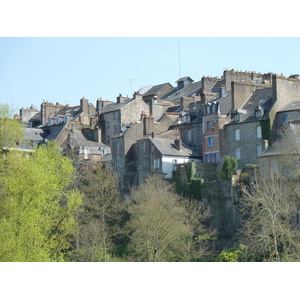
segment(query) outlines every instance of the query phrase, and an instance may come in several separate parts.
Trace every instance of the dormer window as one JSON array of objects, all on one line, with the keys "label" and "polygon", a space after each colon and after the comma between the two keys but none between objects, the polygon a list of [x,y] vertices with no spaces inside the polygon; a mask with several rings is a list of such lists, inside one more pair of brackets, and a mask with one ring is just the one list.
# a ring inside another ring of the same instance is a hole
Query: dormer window
[{"label": "dormer window", "polygon": [[260,110],[257,110],[255,113],[256,118],[261,118],[262,116],[262,114]]},{"label": "dormer window", "polygon": [[210,114],[211,112],[211,107],[209,103],[207,106],[207,114]]},{"label": "dormer window", "polygon": [[239,121],[240,119],[240,117],[238,113],[237,113],[235,114],[234,115],[234,121]]}]

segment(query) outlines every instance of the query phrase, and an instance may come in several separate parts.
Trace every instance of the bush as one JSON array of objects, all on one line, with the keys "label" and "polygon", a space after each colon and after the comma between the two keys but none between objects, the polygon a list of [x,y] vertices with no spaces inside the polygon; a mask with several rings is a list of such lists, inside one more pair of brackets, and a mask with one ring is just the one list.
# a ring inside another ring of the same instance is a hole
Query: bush
[{"label": "bush", "polygon": [[230,178],[234,173],[238,166],[238,162],[237,161],[234,157],[226,156],[222,167],[222,171],[224,175],[226,178]]}]

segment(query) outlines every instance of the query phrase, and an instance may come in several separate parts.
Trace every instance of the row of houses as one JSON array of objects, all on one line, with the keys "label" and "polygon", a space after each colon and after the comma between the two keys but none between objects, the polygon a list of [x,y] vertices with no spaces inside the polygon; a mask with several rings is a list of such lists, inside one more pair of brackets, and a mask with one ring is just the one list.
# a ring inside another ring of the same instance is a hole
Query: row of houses
[{"label": "row of houses", "polygon": [[33,107],[20,109],[20,118],[27,128],[25,133],[30,137],[30,146],[50,140],[54,140],[71,155],[75,156],[78,163],[101,161],[114,168],[119,176],[121,189],[125,189],[138,184],[149,174],[162,174],[166,179],[170,179],[176,165],[192,161],[204,163],[221,163],[226,155],[237,158],[240,169],[247,164],[261,164],[267,173],[278,157],[278,151],[272,151],[272,145],[278,138],[278,132],[288,126],[296,126],[300,121],[300,81],[298,75],[285,76],[271,73],[244,72],[226,69],[221,77],[204,76],[196,82],[188,76],[181,78],[172,86],[169,82],[152,86],[143,87],[130,98],[119,95],[116,101],[97,99],[95,106],[83,97],[79,106],[71,107],[43,101],[40,111]]}]

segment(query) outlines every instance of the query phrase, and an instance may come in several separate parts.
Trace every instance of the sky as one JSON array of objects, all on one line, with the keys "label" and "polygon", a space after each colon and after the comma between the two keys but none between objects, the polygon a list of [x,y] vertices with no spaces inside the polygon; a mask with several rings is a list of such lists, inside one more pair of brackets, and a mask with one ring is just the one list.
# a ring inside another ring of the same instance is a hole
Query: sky
[{"label": "sky", "polygon": [[168,82],[174,86],[180,77],[189,76],[195,81],[201,80],[202,76],[222,76],[225,69],[230,69],[263,73],[272,72],[287,76],[300,73],[300,62],[299,58],[300,38],[296,37],[0,37],[0,103],[10,103],[16,111],[23,107],[37,106],[38,110],[43,100],[55,103],[68,104],[72,106],[79,105],[80,100],[83,96],[95,105],[97,98],[115,101],[119,94],[131,97],[134,92],[146,86],[162,84]]}]

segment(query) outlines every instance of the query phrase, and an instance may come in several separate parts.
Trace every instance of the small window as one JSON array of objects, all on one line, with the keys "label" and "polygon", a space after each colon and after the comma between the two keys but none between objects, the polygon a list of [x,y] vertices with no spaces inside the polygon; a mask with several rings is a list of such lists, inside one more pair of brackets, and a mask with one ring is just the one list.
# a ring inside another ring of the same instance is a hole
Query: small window
[{"label": "small window", "polygon": [[158,159],[154,159],[154,168],[157,169],[160,167],[160,160]]},{"label": "small window", "polygon": [[258,145],[257,148],[257,156],[261,156],[262,154],[262,145]]},{"label": "small window", "polygon": [[109,128],[109,121],[107,121],[107,128]]},{"label": "small window", "polygon": [[288,118],[289,120],[290,114],[291,113],[285,113],[283,116],[283,121],[284,123],[287,122]]},{"label": "small window", "polygon": [[191,129],[188,129],[187,133],[188,137],[188,141],[191,141],[192,139],[192,134]]},{"label": "small window", "polygon": [[262,138],[262,135],[261,126],[258,126],[257,129],[257,137],[258,139]]},{"label": "small window", "polygon": [[210,114],[211,110],[210,104],[208,104],[207,107],[207,114]]},{"label": "small window", "polygon": [[118,126],[116,125],[114,125],[114,131],[113,129],[114,134],[117,134],[118,132]]},{"label": "small window", "polygon": [[114,111],[113,114],[113,118],[114,120],[118,119],[118,111]]},{"label": "small window", "polygon": [[240,140],[240,129],[236,129],[235,132],[235,140],[238,141]]},{"label": "small window", "polygon": [[234,121],[239,121],[240,119],[240,117],[238,113],[237,112],[234,116]]},{"label": "small window", "polygon": [[151,146],[151,152],[154,152],[154,146]]},{"label": "small window", "polygon": [[212,137],[208,137],[207,140],[207,146],[209,147],[213,147],[214,145],[214,138]]},{"label": "small window", "polygon": [[236,152],[235,150],[236,154],[236,160],[240,160],[240,148],[236,148]]},{"label": "small window", "polygon": [[208,131],[211,127],[211,121],[207,121],[207,129]]},{"label": "small window", "polygon": [[258,110],[255,112],[256,118],[261,118],[261,112],[262,111]]}]

